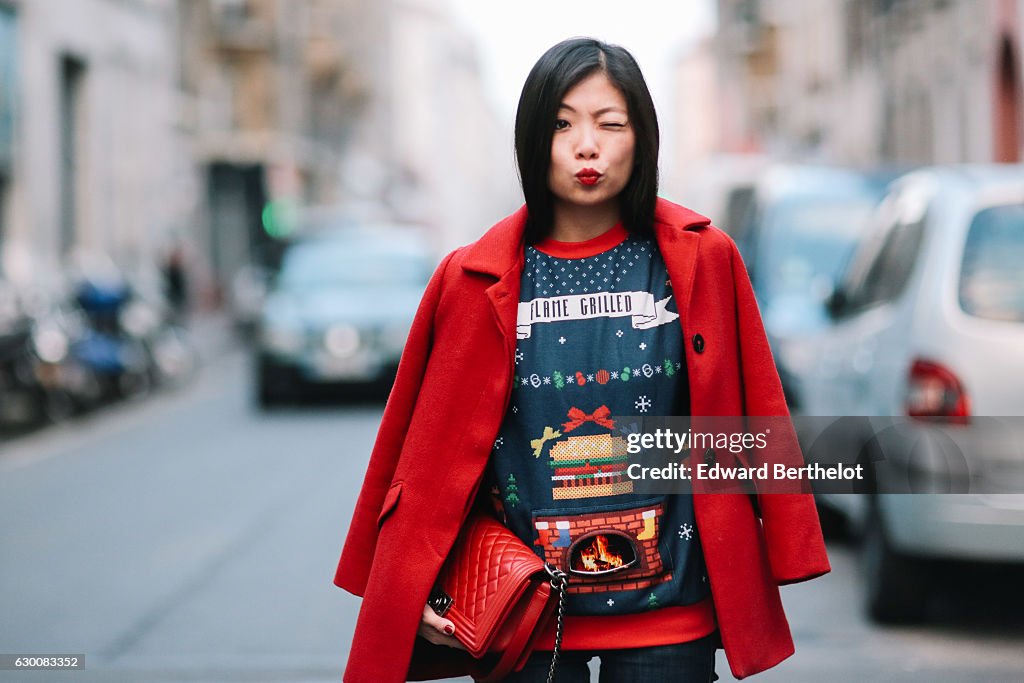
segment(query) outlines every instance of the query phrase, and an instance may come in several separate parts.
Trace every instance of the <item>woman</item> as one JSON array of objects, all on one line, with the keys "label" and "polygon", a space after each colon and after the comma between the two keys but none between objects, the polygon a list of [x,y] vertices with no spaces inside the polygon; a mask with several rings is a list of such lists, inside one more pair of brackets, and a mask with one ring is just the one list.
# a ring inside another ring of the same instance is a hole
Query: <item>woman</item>
[{"label": "woman", "polygon": [[[794,652],[777,586],[819,576],[830,571],[813,502],[807,494],[641,496],[615,466],[624,464],[621,429],[610,415],[649,414],[709,416],[787,415],[781,388],[742,261],[732,241],[702,216],[657,197],[658,126],[651,97],[634,58],[623,48],[580,37],[559,43],[542,56],[527,78],[516,115],[516,151],[526,204],[475,242],[448,255],[435,272],[414,321],[335,576],[335,584],[364,598],[345,675],[345,681],[420,680],[462,675],[470,669],[451,622],[433,614],[425,600],[471,506],[492,506],[508,526],[543,558],[573,568],[558,681],[588,681],[587,659],[600,655],[603,679],[618,681],[713,681],[714,649],[723,646],[732,671],[738,679],[771,667]],[[550,628],[530,660],[509,681],[545,680],[553,640]],[[705,463],[728,458],[708,448]]]}]

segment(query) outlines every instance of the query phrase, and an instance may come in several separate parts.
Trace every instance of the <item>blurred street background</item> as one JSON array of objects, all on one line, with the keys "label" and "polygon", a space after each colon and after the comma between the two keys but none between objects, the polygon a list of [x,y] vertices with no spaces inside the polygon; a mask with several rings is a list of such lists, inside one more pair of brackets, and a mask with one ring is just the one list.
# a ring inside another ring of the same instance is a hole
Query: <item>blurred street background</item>
[{"label": "blurred street background", "polygon": [[[522,204],[511,142],[515,108],[526,73],[545,49],[569,36],[588,35],[625,46],[638,58],[656,102],[661,132],[661,195],[707,215],[740,244],[793,413],[865,417],[842,442],[862,444],[872,415],[921,419],[915,449],[937,429],[999,487],[976,496],[886,495],[881,465],[864,495],[818,496],[834,572],[813,582],[782,588],[798,652],[759,681],[1024,681],[1024,454],[1019,432],[980,433],[976,417],[1024,415],[1024,0],[703,0],[691,2],[483,3],[466,0],[0,0],[0,653],[85,653],[85,672],[0,673],[0,681],[327,681],[341,678],[360,602],[331,581],[412,313],[436,262]],[[892,462],[912,452],[904,435],[870,445]],[[733,680],[719,650],[719,680]]]}]

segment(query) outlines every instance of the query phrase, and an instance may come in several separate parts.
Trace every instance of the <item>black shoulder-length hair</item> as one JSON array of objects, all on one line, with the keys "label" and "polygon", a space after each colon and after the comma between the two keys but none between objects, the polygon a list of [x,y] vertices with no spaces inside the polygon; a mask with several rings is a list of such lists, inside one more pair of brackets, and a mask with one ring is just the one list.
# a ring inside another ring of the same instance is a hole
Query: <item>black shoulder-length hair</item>
[{"label": "black shoulder-length hair", "polygon": [[575,85],[596,72],[604,72],[612,83],[624,96],[635,137],[634,166],[629,182],[619,195],[621,220],[630,233],[642,236],[652,236],[658,184],[659,129],[654,104],[644,78],[635,59],[626,49],[591,38],[571,38],[555,45],[544,53],[529,73],[519,100],[515,124],[515,149],[521,183],[528,212],[525,236],[526,244],[534,244],[548,235],[553,228],[554,196],[548,184],[554,128],[562,98]]}]

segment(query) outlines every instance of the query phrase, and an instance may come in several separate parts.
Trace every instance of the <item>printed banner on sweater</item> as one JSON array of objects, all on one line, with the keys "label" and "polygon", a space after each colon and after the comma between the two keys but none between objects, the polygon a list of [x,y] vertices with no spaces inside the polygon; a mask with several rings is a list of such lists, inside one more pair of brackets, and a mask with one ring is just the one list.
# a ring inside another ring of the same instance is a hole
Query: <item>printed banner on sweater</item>
[{"label": "printed banner on sweater", "polygon": [[634,329],[649,329],[677,320],[679,315],[666,309],[671,296],[656,302],[651,292],[627,291],[536,298],[518,305],[517,324],[517,338],[530,339],[533,324],[604,317],[631,317],[631,324]]}]

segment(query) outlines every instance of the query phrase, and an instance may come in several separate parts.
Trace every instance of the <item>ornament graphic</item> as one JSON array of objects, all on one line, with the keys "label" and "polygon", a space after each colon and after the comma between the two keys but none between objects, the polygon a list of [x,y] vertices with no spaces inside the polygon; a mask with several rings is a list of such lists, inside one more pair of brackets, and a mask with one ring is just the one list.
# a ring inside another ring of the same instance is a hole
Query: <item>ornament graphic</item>
[{"label": "ornament graphic", "polygon": [[563,375],[558,371],[554,371],[552,375],[553,381],[556,388],[560,390],[565,387],[565,380]]},{"label": "ornament graphic", "polygon": [[642,371],[643,375],[647,378],[651,378],[654,373],[652,368],[650,364],[644,364],[642,367]]},{"label": "ornament graphic", "polygon": [[619,378],[623,381],[629,381],[631,374],[631,370],[627,365],[619,374]]},{"label": "ornament graphic", "polygon": [[576,381],[579,386],[582,386],[586,384],[586,379],[582,372],[576,372]]},{"label": "ornament graphic", "polygon": [[666,359],[663,364],[663,366],[666,376],[671,377],[676,373],[675,367],[672,361],[668,359]]},{"label": "ornament graphic", "polygon": [[530,376],[530,383],[533,388],[538,388],[542,385],[542,381],[539,375],[535,373]]},{"label": "ornament graphic", "polygon": [[596,380],[600,385],[604,385],[608,382],[610,378],[610,374],[607,370],[601,369],[596,374]]}]

